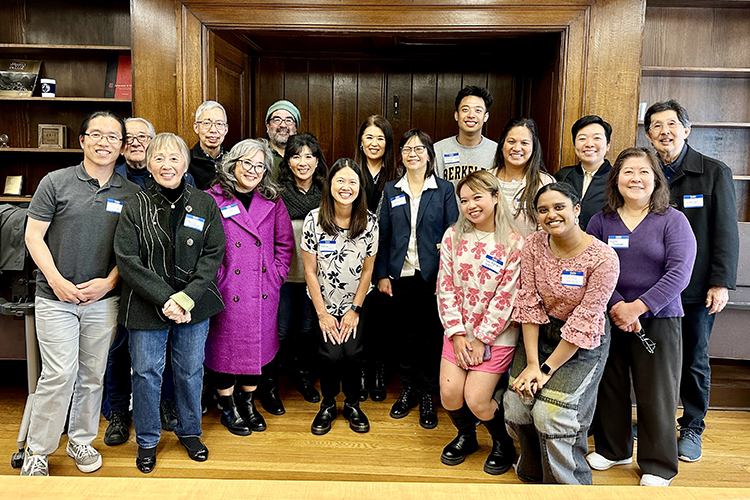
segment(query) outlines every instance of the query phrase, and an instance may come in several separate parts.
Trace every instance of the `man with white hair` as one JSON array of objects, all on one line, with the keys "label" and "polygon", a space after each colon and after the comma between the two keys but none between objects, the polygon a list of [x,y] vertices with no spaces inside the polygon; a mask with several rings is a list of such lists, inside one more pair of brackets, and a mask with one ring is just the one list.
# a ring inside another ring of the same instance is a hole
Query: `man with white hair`
[{"label": "man with white hair", "polygon": [[223,142],[228,131],[227,115],[223,106],[217,102],[209,100],[202,103],[197,109],[195,114],[194,131],[199,135],[199,142],[191,149],[191,160],[188,171],[194,178],[196,187],[202,190],[206,190],[210,187],[217,175],[217,167],[220,163],[225,151]]}]

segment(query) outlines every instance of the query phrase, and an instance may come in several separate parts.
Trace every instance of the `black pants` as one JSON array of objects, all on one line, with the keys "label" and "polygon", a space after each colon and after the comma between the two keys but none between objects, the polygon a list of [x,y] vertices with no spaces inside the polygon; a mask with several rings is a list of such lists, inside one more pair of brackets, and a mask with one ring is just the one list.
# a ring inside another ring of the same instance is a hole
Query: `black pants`
[{"label": "black pants", "polygon": [[246,386],[257,386],[260,381],[260,375],[234,374],[223,373],[223,372],[212,371],[212,378],[214,385],[217,390],[223,390],[231,388],[235,385]]},{"label": "black pants", "polygon": [[633,441],[631,425],[631,376],[637,404],[638,438],[638,451],[637,462],[643,473],[651,474],[667,479],[674,477],[678,471],[678,460],[675,421],[679,394],[682,354],[681,318],[647,318],[640,321],[646,336],[656,343],[655,352],[650,354],[635,333],[623,331],[613,325],[610,353],[599,389],[597,408],[594,424],[595,450],[609,460],[621,460],[633,455]]},{"label": "black pants", "polygon": [[[366,312],[364,307],[359,319],[356,337],[352,334],[347,341],[342,344],[334,344],[329,340],[324,342],[319,323],[316,319],[313,331],[319,340],[318,351],[320,358],[320,370],[321,390],[323,398],[326,403],[332,403],[343,387],[346,402],[352,404],[358,401],[359,395],[359,372],[362,360],[363,332],[362,324],[366,317]],[[341,321],[342,317],[336,317],[337,321]]]},{"label": "black pants", "polygon": [[391,330],[392,324],[389,317],[395,306],[393,298],[385,294],[380,292],[377,288],[373,288],[367,295],[363,305],[363,313],[366,309],[366,321],[361,322],[365,338],[363,359],[367,362],[382,363],[389,361],[386,351],[387,342],[390,337],[387,333]]},{"label": "black pants", "polygon": [[391,280],[393,293],[393,309],[388,336],[396,340],[402,382],[423,394],[434,395],[439,394],[439,374],[444,331],[439,318],[435,283],[425,281],[418,270],[414,276]]}]

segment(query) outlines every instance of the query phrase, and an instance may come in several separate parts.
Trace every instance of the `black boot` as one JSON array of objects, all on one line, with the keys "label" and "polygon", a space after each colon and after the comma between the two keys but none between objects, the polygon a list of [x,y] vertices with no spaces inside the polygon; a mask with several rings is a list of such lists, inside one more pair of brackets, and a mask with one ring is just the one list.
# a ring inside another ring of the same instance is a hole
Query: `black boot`
[{"label": "black boot", "polygon": [[367,433],[370,429],[369,420],[361,409],[358,401],[352,404],[345,402],[343,410],[343,416],[349,423],[352,430],[358,433]]},{"label": "black boot", "polygon": [[409,414],[410,410],[419,404],[420,399],[418,394],[408,385],[404,385],[400,395],[396,402],[393,405],[390,411],[390,416],[395,419],[405,418]]},{"label": "black boot", "polygon": [[264,418],[258,411],[254,402],[254,392],[239,391],[237,394],[238,407],[238,411],[244,420],[253,431],[260,432],[266,430],[267,426]]},{"label": "black boot", "polygon": [[489,474],[496,475],[502,474],[508,471],[514,463],[516,456],[516,450],[512,438],[508,435],[504,420],[503,407],[499,407],[496,411],[494,416],[491,420],[483,422],[492,437],[493,443],[492,450],[485,462],[484,467],[484,471]]},{"label": "black boot", "polygon": [[366,365],[363,363],[359,371],[358,395],[359,401],[366,401],[368,395],[367,370]]},{"label": "black boot", "polygon": [[296,390],[300,393],[307,402],[314,403],[320,402],[320,395],[314,384],[310,371],[304,370],[299,370],[295,386]]},{"label": "black boot", "polygon": [[173,432],[178,423],[178,417],[176,405],[173,400],[162,400],[160,403],[160,417],[162,430]]},{"label": "black boot", "polygon": [[329,432],[332,425],[332,421],[337,417],[337,409],[335,400],[331,402],[324,399],[321,403],[319,411],[311,424],[311,432],[316,435],[323,435]]},{"label": "black boot", "polygon": [[266,365],[262,369],[262,375],[260,384],[257,390],[259,401],[267,412],[273,415],[282,415],[286,412],[284,406],[280,398],[278,386],[278,373],[273,360],[272,362]]},{"label": "black boot", "polygon": [[479,446],[477,441],[475,424],[476,419],[471,411],[465,403],[462,408],[458,410],[446,410],[452,421],[458,431],[457,437],[446,446],[443,450],[440,458],[442,463],[451,466],[457,465],[463,462],[467,456],[477,451]]},{"label": "black boot", "polygon": [[372,378],[370,386],[370,396],[373,401],[382,401],[386,399],[387,394],[384,376],[385,368],[383,362],[372,362]]},{"label": "black boot", "polygon": [[436,427],[438,423],[438,418],[434,406],[433,396],[430,394],[422,394],[421,400],[419,404],[419,414],[420,412],[419,422],[422,427],[426,429],[432,429]]},{"label": "black boot", "polygon": [[251,435],[252,431],[249,425],[239,413],[234,403],[233,396],[231,395],[219,397],[219,408],[221,412],[220,422],[228,429],[230,433],[241,436]]}]

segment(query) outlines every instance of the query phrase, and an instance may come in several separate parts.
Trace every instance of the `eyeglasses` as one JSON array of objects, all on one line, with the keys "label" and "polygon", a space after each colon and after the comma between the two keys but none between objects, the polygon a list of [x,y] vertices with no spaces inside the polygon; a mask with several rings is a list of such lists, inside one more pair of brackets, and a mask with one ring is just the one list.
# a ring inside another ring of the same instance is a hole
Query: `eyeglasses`
[{"label": "eyeglasses", "polygon": [[226,129],[228,124],[224,121],[213,121],[209,119],[198,121],[194,122],[203,130],[210,130],[212,126],[216,127],[217,131],[221,131]]},{"label": "eyeglasses", "polygon": [[83,136],[89,136],[94,142],[98,142],[104,137],[109,144],[117,143],[123,140],[117,136],[113,134],[105,135],[98,132],[93,132],[91,133],[84,133]]},{"label": "eyeglasses", "polygon": [[634,332],[636,336],[640,339],[644,347],[650,354],[654,354],[656,346],[656,343],[651,339],[646,336],[643,327],[640,331]]},{"label": "eyeglasses", "polygon": [[258,163],[260,164],[255,164],[249,160],[237,160],[237,163],[239,163],[243,170],[250,172],[250,171],[254,171],[257,173],[263,172],[264,168],[265,168],[264,164]]},{"label": "eyeglasses", "polygon": [[283,118],[276,116],[269,119],[269,122],[274,124],[278,126],[279,125],[283,122],[288,126],[292,126],[296,124],[296,121],[291,117]]},{"label": "eyeglasses", "polygon": [[140,143],[144,145],[152,140],[152,137],[143,133],[135,135],[126,135],[125,140],[127,144],[132,144],[136,139]]},{"label": "eyeglasses", "polygon": [[415,154],[419,155],[423,154],[426,150],[426,146],[422,145],[418,145],[413,147],[405,146],[401,148],[402,154],[407,155],[411,154],[412,150]]}]

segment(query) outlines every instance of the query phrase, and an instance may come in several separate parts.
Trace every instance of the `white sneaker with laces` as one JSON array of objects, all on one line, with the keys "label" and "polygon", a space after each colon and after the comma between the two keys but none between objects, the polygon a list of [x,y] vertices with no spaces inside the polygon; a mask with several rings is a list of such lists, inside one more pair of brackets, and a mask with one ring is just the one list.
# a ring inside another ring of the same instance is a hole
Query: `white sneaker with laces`
[{"label": "white sneaker with laces", "polygon": [[78,468],[81,472],[88,473],[94,472],[100,468],[102,464],[102,458],[99,452],[90,445],[78,445],[74,444],[69,441],[66,449],[67,455],[74,459]]},{"label": "white sneaker with laces", "polygon": [[617,461],[610,460],[601,455],[596,452],[592,452],[585,456],[587,461],[592,469],[602,471],[607,470],[614,466],[619,465],[629,464],[633,461],[632,457],[628,457],[628,458]]},{"label": "white sneaker with laces", "polygon": [[673,478],[667,479],[655,475],[649,474],[643,474],[643,475],[640,481],[640,486],[647,486],[664,487],[669,486]]},{"label": "white sneaker with laces", "polygon": [[27,447],[27,449],[24,455],[24,461],[20,473],[21,476],[49,476],[48,463],[47,455],[43,455],[33,454]]}]

